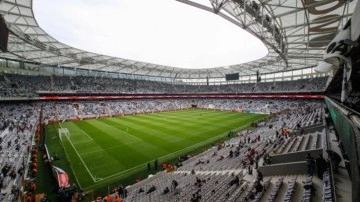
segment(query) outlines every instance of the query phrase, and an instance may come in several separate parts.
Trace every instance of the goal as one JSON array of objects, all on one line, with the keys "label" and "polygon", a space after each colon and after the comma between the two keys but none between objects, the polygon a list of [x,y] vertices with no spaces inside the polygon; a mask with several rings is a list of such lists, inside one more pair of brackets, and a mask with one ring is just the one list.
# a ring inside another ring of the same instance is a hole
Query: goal
[{"label": "goal", "polygon": [[68,140],[70,140],[70,134],[67,128],[59,128],[58,130],[59,138],[61,141]]}]

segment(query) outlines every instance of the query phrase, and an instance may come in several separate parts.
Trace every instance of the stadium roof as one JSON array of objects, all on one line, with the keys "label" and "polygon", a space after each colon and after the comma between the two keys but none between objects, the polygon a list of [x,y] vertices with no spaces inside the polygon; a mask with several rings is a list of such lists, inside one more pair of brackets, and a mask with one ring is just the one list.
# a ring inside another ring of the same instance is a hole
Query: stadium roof
[{"label": "stadium roof", "polygon": [[134,74],[186,79],[213,78],[219,78],[231,73],[239,73],[243,75],[255,74],[258,69],[262,73],[267,73],[308,67],[312,67],[322,60],[325,47],[350,18],[355,7],[357,1],[339,0],[325,0],[321,1],[309,0],[256,0],[252,1],[246,0],[210,0],[212,7],[208,7],[189,0],[176,0],[178,1],[211,12],[215,13],[245,30],[262,40],[269,52],[265,57],[251,62],[223,67],[200,69],[187,69],[148,63],[103,55],[82,50],[69,46],[58,41],[45,32],[38,24],[34,16],[32,0],[0,0],[0,12],[4,17],[10,29],[8,49],[8,53],[0,53],[0,58],[5,58],[37,63],[43,66],[62,66],[72,68],[78,68]]}]

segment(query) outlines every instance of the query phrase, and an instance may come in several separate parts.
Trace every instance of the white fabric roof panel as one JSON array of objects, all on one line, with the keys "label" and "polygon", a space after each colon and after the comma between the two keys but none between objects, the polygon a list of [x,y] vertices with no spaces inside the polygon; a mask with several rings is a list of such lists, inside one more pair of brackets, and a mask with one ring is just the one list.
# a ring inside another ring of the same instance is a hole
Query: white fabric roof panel
[{"label": "white fabric roof panel", "polygon": [[37,25],[32,8],[32,0],[2,0],[0,4],[0,12],[4,17],[11,31],[8,46],[9,53],[0,53],[0,57],[40,63],[44,66],[59,65],[67,67],[127,73],[187,79],[224,77],[227,73],[239,73],[243,75],[255,74],[257,70],[264,73],[295,69],[314,66],[322,59],[325,47],[350,18],[355,8],[357,1],[337,0],[324,0],[320,1],[310,0],[209,0],[212,4],[212,8],[207,7],[188,0],[176,0],[196,7],[215,13],[254,35],[263,41],[269,52],[264,58],[246,63],[224,67],[211,68],[199,70],[195,69],[190,70],[186,69],[166,66],[159,64],[152,64],[97,54],[75,48],[62,43],[50,36]]}]

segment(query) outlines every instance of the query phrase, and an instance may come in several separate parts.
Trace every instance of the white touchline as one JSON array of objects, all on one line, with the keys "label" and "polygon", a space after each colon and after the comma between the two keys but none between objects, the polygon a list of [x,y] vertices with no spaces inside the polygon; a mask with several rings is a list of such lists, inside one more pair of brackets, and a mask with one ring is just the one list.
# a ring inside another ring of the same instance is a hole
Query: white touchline
[{"label": "white touchline", "polygon": [[[74,171],[73,170],[74,174],[75,178],[78,183],[80,188],[82,189],[81,183],[80,185],[78,178],[76,177],[78,176],[76,176]],[[66,152],[65,153],[67,160],[68,158],[68,156]],[[63,128],[61,125],[61,123],[59,123],[60,127]],[[70,169],[74,170],[72,168]]]},{"label": "white touchline", "polygon": [[[102,180],[105,178],[102,178],[94,177],[89,169],[86,165],[86,164],[83,160],[81,156],[78,152],[73,144],[69,138],[67,138],[69,141],[74,150],[80,159],[80,160],[91,177],[94,182],[97,182]],[[132,142],[125,144],[126,145],[127,145],[140,142],[143,141],[143,140],[126,132],[121,130],[123,132],[137,139],[137,141]],[[88,136],[91,140],[93,140],[87,133],[80,128],[79,128],[83,133],[84,134]],[[63,128],[60,122],[59,124],[61,128]],[[115,128],[115,127],[108,125],[111,127]],[[116,175],[120,174],[121,173],[117,173]],[[84,153],[85,155],[88,153]],[[125,146],[124,145],[120,145],[123,146]],[[110,176],[106,177],[107,178]]]},{"label": "white touchline", "polygon": [[[92,174],[81,157],[78,152],[69,138],[68,139],[71,145],[75,151],[79,158],[82,163],[89,174],[94,182],[96,182],[96,181]],[[60,122],[59,124],[61,128],[63,128]]]}]

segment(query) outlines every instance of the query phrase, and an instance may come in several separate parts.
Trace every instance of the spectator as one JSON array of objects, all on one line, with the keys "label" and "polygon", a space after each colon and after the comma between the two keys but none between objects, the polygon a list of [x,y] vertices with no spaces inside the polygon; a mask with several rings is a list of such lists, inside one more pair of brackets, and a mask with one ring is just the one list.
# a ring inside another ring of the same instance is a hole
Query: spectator
[{"label": "spectator", "polygon": [[251,175],[252,175],[253,169],[251,165],[248,165],[248,174]]},{"label": "spectator", "polygon": [[263,174],[259,171],[261,170],[257,169],[257,181],[260,181],[258,182],[263,181]]},{"label": "spectator", "polygon": [[119,196],[115,196],[115,202],[122,202],[122,200]]},{"label": "spectator", "polygon": [[305,157],[307,168],[307,172],[309,176],[313,176],[314,164],[314,160],[310,153],[307,153],[306,157]]},{"label": "spectator", "polygon": [[124,198],[124,188],[122,184],[120,184],[120,186],[118,188],[118,195],[122,198]]},{"label": "spectator", "polygon": [[154,164],[155,170],[158,170],[158,159],[155,159]]},{"label": "spectator", "polygon": [[326,161],[323,157],[321,153],[320,153],[318,157],[317,159],[316,157],[316,164],[317,168],[318,178],[322,180],[324,171],[327,169],[328,165]]},{"label": "spectator", "polygon": [[201,195],[197,192],[193,194],[191,200],[191,202],[200,202],[201,198]]},{"label": "spectator", "polygon": [[179,183],[175,180],[173,180],[171,186],[172,191],[175,191],[176,187],[177,189],[178,184]]},{"label": "spectator", "polygon": [[338,173],[338,168],[341,161],[341,159],[340,155],[335,152],[331,150],[326,150],[326,151],[328,155],[328,162],[330,162],[335,173]]},{"label": "spectator", "polygon": [[112,202],[112,197],[109,195],[108,195],[102,200],[105,202]]},{"label": "spectator", "polygon": [[148,194],[155,191],[156,189],[156,188],[153,184],[146,193],[147,194]]},{"label": "spectator", "polygon": [[163,194],[166,194],[170,192],[168,191],[170,191],[168,187],[166,187],[163,192]]},{"label": "spectator", "polygon": [[255,190],[256,194],[264,190],[262,189],[264,188],[262,184],[258,181],[256,181],[255,184],[254,188],[255,186]]}]

